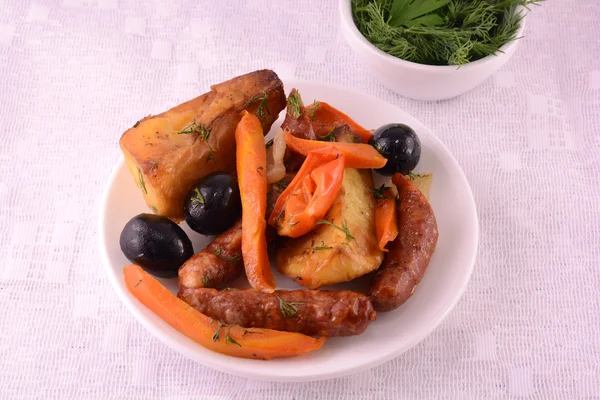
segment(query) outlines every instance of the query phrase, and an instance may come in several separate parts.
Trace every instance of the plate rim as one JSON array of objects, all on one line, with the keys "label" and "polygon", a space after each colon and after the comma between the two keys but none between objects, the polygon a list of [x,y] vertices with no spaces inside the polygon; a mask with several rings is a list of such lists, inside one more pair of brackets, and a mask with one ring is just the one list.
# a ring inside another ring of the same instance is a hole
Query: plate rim
[{"label": "plate rim", "polygon": [[445,154],[452,159],[458,168],[458,177],[468,190],[466,195],[473,211],[474,244],[469,259],[469,267],[461,282],[453,301],[440,316],[418,335],[414,335],[408,340],[406,346],[359,365],[328,372],[299,375],[273,375],[267,376],[260,372],[256,373],[245,367],[238,367],[224,366],[216,359],[205,359],[201,361],[190,355],[186,345],[179,342],[172,337],[167,337],[138,311],[136,302],[143,306],[137,299],[126,296],[117,280],[118,276],[113,269],[110,262],[105,239],[105,230],[107,204],[112,186],[125,162],[122,154],[113,169],[103,189],[98,218],[98,242],[102,264],[108,278],[117,296],[139,323],[157,339],[165,345],[186,358],[205,366],[221,372],[245,378],[276,382],[299,382],[320,381],[343,377],[373,368],[399,356],[412,348],[429,336],[454,309],[462,297],[467,287],[473,272],[478,253],[480,236],[480,224],[476,204],[471,187],[461,166],[451,152],[430,128],[419,120],[398,106],[373,95],[340,85],[315,81],[291,79],[283,78],[284,85],[293,86],[311,85],[333,90],[353,93],[367,100],[373,100],[386,103],[415,119],[427,130],[427,134]]}]

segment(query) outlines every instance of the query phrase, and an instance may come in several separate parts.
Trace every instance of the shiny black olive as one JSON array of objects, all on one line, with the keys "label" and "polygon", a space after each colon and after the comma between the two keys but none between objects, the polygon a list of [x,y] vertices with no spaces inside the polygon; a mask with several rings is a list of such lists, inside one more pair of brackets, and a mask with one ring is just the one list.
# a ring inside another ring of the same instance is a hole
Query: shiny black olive
[{"label": "shiny black olive", "polygon": [[139,265],[148,272],[158,277],[169,278],[177,277],[179,267],[193,255],[192,243],[184,231],[175,223],[166,217],[150,214],[139,214],[130,220],[122,230],[120,238],[120,247],[126,257],[134,263]]},{"label": "shiny black olive", "polygon": [[186,222],[192,230],[205,235],[216,235],[222,233],[234,224],[241,216],[241,201],[238,183],[236,179],[230,174],[221,172],[217,172],[203,178],[195,185],[192,188],[187,195],[184,204],[184,213]]},{"label": "shiny black olive", "polygon": [[415,168],[420,160],[421,150],[421,146],[420,141],[413,129],[406,125],[396,123],[385,125],[377,129],[373,134],[369,142],[381,155],[388,159],[387,165],[377,171],[382,174],[387,175],[391,175],[397,172],[407,174]]}]

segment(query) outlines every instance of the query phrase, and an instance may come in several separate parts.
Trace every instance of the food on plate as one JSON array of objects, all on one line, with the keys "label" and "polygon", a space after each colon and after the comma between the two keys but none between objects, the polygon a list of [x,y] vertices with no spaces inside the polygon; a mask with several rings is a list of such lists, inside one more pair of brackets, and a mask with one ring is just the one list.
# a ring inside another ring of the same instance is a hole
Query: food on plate
[{"label": "food on plate", "polygon": [[210,242],[206,248],[195,254],[184,263],[179,270],[178,275],[179,288],[219,288],[239,277],[244,271],[241,253],[242,227],[242,221],[240,220],[233,226]]},{"label": "food on plate", "polygon": [[[347,143],[339,142],[319,141],[302,139],[294,136],[286,132],[286,142],[289,149],[295,152],[306,156],[310,151],[332,147],[344,154],[346,158],[345,165],[348,168],[381,168],[385,166],[388,161],[370,145],[359,143]],[[335,128],[335,129],[343,131],[347,130],[354,133],[348,125]],[[336,133],[334,129],[332,136],[335,137]]]},{"label": "food on plate", "polygon": [[[327,285],[348,281],[373,271],[379,267],[383,258],[383,252],[379,249],[375,232],[375,200],[371,193],[373,186],[373,179],[370,170],[363,169],[345,168],[343,177],[341,190],[323,220],[317,222],[317,227],[309,233],[294,239],[287,239],[282,242],[276,254],[276,267],[281,273],[294,279],[300,284],[312,289]],[[357,142],[361,140],[349,129],[344,128],[338,131],[337,139],[339,144]]]},{"label": "food on plate", "polygon": [[283,84],[273,71],[263,70],[237,77],[225,82],[212,86],[211,91],[158,115],[149,116],[139,121],[122,135],[120,143],[128,168],[141,191],[148,206],[156,214],[165,216],[177,222],[184,218],[183,207],[185,196],[199,179],[215,171],[235,172],[235,147],[234,132],[241,118],[240,111],[245,110],[257,114],[264,131],[267,133],[286,103]]},{"label": "food on plate", "polygon": [[206,176],[193,186],[185,198],[184,209],[185,221],[192,230],[205,235],[216,235],[222,233],[233,225],[241,217],[241,202],[239,188],[237,181],[231,174],[223,172],[217,172]]},{"label": "food on plate", "polygon": [[246,290],[231,289],[224,291],[218,291],[214,289],[183,289],[178,296],[200,312],[224,323],[239,325],[249,328],[266,328],[284,331],[329,337],[358,335],[364,332],[369,324],[377,317],[368,297],[359,293],[341,290],[330,291],[322,290],[278,290],[273,293],[266,293],[252,289]]},{"label": "food on plate", "polygon": [[344,113],[325,102],[321,101],[315,101],[314,103],[306,107],[308,114],[310,117],[312,129],[318,139],[333,141],[330,135],[333,129],[347,124],[361,139],[363,143],[368,143],[371,136],[371,131],[367,130],[357,123]]},{"label": "food on plate", "polygon": [[[207,348],[231,356],[261,359],[296,356],[321,348],[326,337],[362,335],[379,311],[394,310],[410,297],[421,280],[437,242],[437,224],[428,199],[432,175],[413,172],[420,160],[420,140],[411,128],[399,123],[384,125],[373,133],[330,104],[317,100],[305,107],[299,92],[293,88],[286,100],[282,84],[273,71],[264,70],[245,75],[212,87],[212,91],[157,116],[146,117],[123,135],[120,142],[130,171],[155,214],[140,214],[126,224],[119,242],[126,257],[137,264],[124,267],[125,282],[131,293],[173,327]],[[350,281],[373,272],[369,295],[345,290],[315,290],[324,286]],[[217,235],[205,248],[194,254],[190,240],[176,222],[183,219],[198,234]],[[309,290],[277,290],[268,252],[281,273]],[[178,298],[147,273],[162,277],[178,277]],[[285,106],[285,120],[265,144],[265,135]],[[244,273],[252,289],[239,290],[226,287]],[[374,188],[373,171],[393,175],[392,181]]]},{"label": "food on plate", "polygon": [[292,89],[287,100],[286,115],[281,127],[284,131],[289,133],[294,136],[304,139],[313,140],[317,140],[317,137],[313,131],[312,126],[312,115],[311,111],[305,108],[300,94],[296,89]]},{"label": "food on plate", "polygon": [[386,165],[377,171],[385,175],[391,175],[395,173],[407,174],[413,170],[417,165],[420,159],[421,151],[421,146],[420,141],[413,129],[403,124],[388,124],[381,127],[374,132],[369,142],[378,152],[388,160]]},{"label": "food on plate", "polygon": [[369,294],[376,311],[390,311],[400,306],[412,295],[423,276],[436,246],[438,237],[438,230],[435,216],[429,202],[409,178],[401,174],[395,174],[392,179],[397,188],[399,205],[398,209],[399,231],[397,238],[390,244],[382,265],[375,274]]},{"label": "food on plate", "polygon": [[451,0],[351,0],[353,19],[357,28],[368,41],[381,50],[393,56],[416,63],[434,65],[461,65],[497,53],[503,45],[516,39],[516,35],[524,15],[517,7],[538,4],[544,0],[479,0],[475,1]]},{"label": "food on plate", "polygon": [[279,236],[298,237],[304,235],[315,228],[317,222],[323,218],[340,192],[344,171],[344,154],[331,147],[310,152],[296,175],[276,201],[274,208],[269,219],[269,223],[276,228]]},{"label": "food on plate", "polygon": [[125,256],[131,261],[141,266],[149,272],[159,277],[170,278],[176,277],[180,266],[193,255],[193,248],[190,239],[182,229],[168,218],[156,215],[143,213],[132,218],[124,227],[120,236],[120,247]]},{"label": "food on plate", "polygon": [[265,218],[266,212],[267,189],[266,168],[266,152],[262,127],[259,117],[244,110],[242,118],[237,127],[235,133],[237,169],[242,205],[242,256],[247,277],[251,286],[256,289],[271,292],[275,290],[275,279],[271,271],[267,248],[266,233],[266,222]]},{"label": "food on plate", "polygon": [[373,188],[372,193],[376,200],[375,217],[376,234],[379,247],[381,250],[387,252],[386,245],[397,237],[398,233],[398,229],[396,211],[396,203],[397,193],[393,186],[382,185],[378,188]]},{"label": "food on plate", "polygon": [[149,274],[136,265],[128,265],[123,270],[125,282],[128,289],[139,301],[180,332],[196,342],[207,348],[220,353],[237,357],[268,360],[273,358],[292,357],[304,354],[319,349],[325,341],[325,337],[317,339],[299,333],[283,332],[267,329],[249,329],[236,325],[227,324],[202,314],[174,295]]},{"label": "food on plate", "polygon": [[433,174],[421,173],[416,174],[412,173],[409,173],[408,176],[413,183],[421,192],[429,200],[429,194],[431,187],[433,179]]},{"label": "food on plate", "polygon": [[266,143],[267,153],[267,182],[270,184],[277,182],[284,178],[286,172],[286,168],[284,162],[284,158],[286,150],[286,142],[285,137],[281,128],[279,128],[272,139]]}]

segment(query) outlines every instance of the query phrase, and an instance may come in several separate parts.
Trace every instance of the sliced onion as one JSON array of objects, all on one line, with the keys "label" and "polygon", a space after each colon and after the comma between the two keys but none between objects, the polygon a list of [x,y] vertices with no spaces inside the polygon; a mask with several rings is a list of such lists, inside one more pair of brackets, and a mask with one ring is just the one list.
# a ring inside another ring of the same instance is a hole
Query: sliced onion
[{"label": "sliced onion", "polygon": [[282,180],[286,173],[286,169],[283,160],[286,148],[286,143],[284,134],[282,129],[278,128],[273,139],[273,144],[267,151],[267,182],[270,184]]}]

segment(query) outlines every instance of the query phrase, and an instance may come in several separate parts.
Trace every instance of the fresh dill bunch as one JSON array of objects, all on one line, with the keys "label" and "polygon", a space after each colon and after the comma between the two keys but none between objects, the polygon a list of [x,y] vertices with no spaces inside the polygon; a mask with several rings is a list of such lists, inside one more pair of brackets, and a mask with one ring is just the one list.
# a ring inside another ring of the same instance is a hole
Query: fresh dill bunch
[{"label": "fresh dill bunch", "polygon": [[524,15],[516,10],[519,6],[539,5],[543,0],[352,0],[353,19],[360,32],[374,45],[386,53],[411,62],[433,65],[454,65],[459,66],[497,53],[502,46],[515,39],[522,19]]}]

